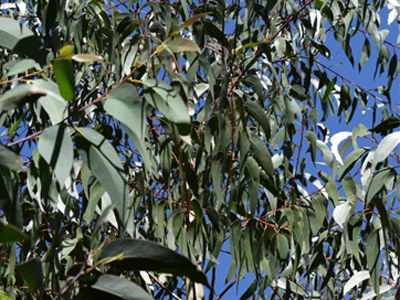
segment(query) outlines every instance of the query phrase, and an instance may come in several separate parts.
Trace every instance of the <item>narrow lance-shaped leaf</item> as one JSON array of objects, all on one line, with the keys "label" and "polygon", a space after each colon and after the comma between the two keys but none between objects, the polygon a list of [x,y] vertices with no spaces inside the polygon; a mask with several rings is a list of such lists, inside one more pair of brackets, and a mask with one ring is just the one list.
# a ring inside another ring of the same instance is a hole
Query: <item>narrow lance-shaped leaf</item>
[{"label": "narrow lance-shaped leaf", "polygon": [[28,239],[28,236],[18,228],[17,227],[12,225],[13,224],[5,224],[1,222],[0,223],[0,243],[6,243],[11,242],[22,241]]},{"label": "narrow lance-shaped leaf", "polygon": [[75,139],[77,150],[84,162],[89,168],[100,182],[111,198],[116,207],[119,214],[124,223],[127,206],[128,192],[127,183],[125,178],[125,174],[118,156],[111,144],[99,133],[93,130],[86,128],[78,128]]},{"label": "narrow lance-shaped leaf", "polygon": [[38,289],[42,289],[43,287],[43,275],[42,264],[39,258],[35,258],[26,262],[18,264],[16,267],[17,272],[22,276],[28,285],[28,286],[31,291],[35,291]]},{"label": "narrow lance-shaped leaf", "polygon": [[39,137],[39,141],[38,148],[40,153],[45,160],[54,170],[56,177],[59,182],[61,186],[64,186],[65,181],[69,175],[73,164],[73,145],[67,129],[63,126],[53,126],[44,131]]},{"label": "narrow lance-shaped leaf", "polygon": [[166,44],[167,48],[174,53],[186,52],[187,51],[196,52],[200,53],[201,51],[198,45],[193,41],[186,38],[176,37],[172,39]]},{"label": "narrow lance-shaped leaf", "polygon": [[17,170],[21,170],[23,166],[23,162],[19,155],[18,155],[8,148],[0,144],[0,165],[4,166],[8,168]]},{"label": "narrow lance-shaped leaf", "polygon": [[400,131],[398,132],[394,132],[385,137],[379,144],[377,149],[375,152],[374,158],[371,165],[371,169],[374,170],[378,162],[383,160],[387,158],[388,156],[400,142]]},{"label": "narrow lance-shaped leaf", "polygon": [[380,284],[379,279],[380,275],[379,264],[380,243],[379,232],[380,229],[376,229],[370,233],[367,239],[366,248],[367,261],[368,265],[368,269],[371,279],[373,288],[376,294],[379,294],[379,288]]},{"label": "narrow lance-shaped leaf", "polygon": [[58,86],[59,86],[60,93],[64,99],[68,101],[74,99],[75,83],[75,79],[73,69],[70,61],[66,59],[58,59],[53,61],[53,66]]},{"label": "narrow lance-shaped leaf", "polygon": [[125,83],[119,86],[109,94],[105,103],[104,107],[107,112],[123,123],[124,127],[127,131],[128,135],[139,152],[145,164],[153,174],[157,176],[155,168],[149,157],[144,140],[144,134],[146,126],[145,122],[146,118],[144,106],[136,89],[132,84]]},{"label": "narrow lance-shaped leaf", "polygon": [[115,299],[134,300],[150,300],[154,299],[141,287],[135,283],[127,279],[123,278],[113,275],[102,275],[97,278],[95,282],[89,285],[90,289],[96,290],[101,293],[96,295],[102,297],[100,298],[106,299],[111,296]]},{"label": "narrow lance-shaped leaf", "polygon": [[166,247],[156,243],[148,241],[127,238],[125,239],[119,239],[106,245],[100,253],[99,260],[106,260],[123,254],[119,259],[112,262],[111,265],[116,268],[123,270],[144,270],[161,272],[166,273],[171,273],[180,276],[187,276],[192,280],[203,284],[209,286],[207,279],[203,273],[198,270],[196,266],[191,263],[190,260]]},{"label": "narrow lance-shaped leaf", "polygon": [[179,133],[182,135],[188,135],[190,128],[190,119],[187,108],[184,102],[176,90],[172,87],[166,83],[162,81],[154,79],[150,79],[142,83],[145,100],[164,115],[167,119],[175,123],[178,127]]}]

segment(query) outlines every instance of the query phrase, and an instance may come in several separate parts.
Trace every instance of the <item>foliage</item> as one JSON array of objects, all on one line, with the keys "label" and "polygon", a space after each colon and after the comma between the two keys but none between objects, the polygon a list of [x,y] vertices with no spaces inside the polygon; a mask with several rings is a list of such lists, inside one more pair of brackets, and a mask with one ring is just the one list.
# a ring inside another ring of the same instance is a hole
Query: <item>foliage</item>
[{"label": "foliage", "polygon": [[[207,292],[210,299],[220,299],[249,272],[255,280],[243,287],[241,299],[269,296],[282,299],[342,299],[346,297],[370,299],[378,295],[393,296],[399,286],[400,222],[399,215],[399,167],[400,117],[398,101],[391,100],[391,88],[400,70],[395,44],[385,40],[389,32],[379,12],[390,8],[389,22],[399,22],[400,5],[398,1],[337,0],[152,1],[19,0],[0,4],[0,122],[2,133],[0,148],[0,190],[1,210],[0,237],[2,256],[0,277],[5,299],[88,299],[98,297],[105,299],[202,299]],[[335,42],[348,59],[343,62],[362,71],[369,58],[376,56],[375,76],[387,76],[387,85],[374,88],[362,87],[362,79],[350,80],[329,66]],[[359,119],[365,123],[330,136],[329,117],[344,124]],[[228,270],[224,286],[216,286],[216,269]],[[224,257],[231,257],[230,267],[218,263]],[[354,53],[360,52],[361,58],[357,67]]]}]

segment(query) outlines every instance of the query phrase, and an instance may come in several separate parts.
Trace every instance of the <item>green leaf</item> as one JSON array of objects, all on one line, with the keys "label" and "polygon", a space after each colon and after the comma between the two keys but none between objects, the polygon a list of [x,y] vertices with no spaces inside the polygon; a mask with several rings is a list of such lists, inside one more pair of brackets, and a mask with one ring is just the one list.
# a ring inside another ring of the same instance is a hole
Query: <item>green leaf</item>
[{"label": "green leaf", "polygon": [[174,53],[186,52],[188,51],[201,53],[201,50],[197,44],[193,41],[188,39],[179,37],[176,37],[172,39],[166,44],[166,47]]},{"label": "green leaf", "polygon": [[66,180],[70,173],[73,163],[74,156],[73,153],[73,145],[67,129],[63,126],[54,126],[45,130],[39,137],[38,149],[40,153],[45,160],[53,169],[57,179],[59,182],[61,187],[63,187]]},{"label": "green leaf", "polygon": [[252,101],[248,101],[244,103],[244,107],[251,117],[252,117],[259,123],[263,130],[266,136],[266,140],[269,141],[271,137],[271,130],[269,122],[267,117],[263,109],[256,103]]},{"label": "green leaf", "polygon": [[384,186],[385,181],[385,177],[390,174],[390,170],[383,170],[374,174],[373,178],[370,182],[365,199],[366,203],[370,202],[374,196],[378,194]]},{"label": "green leaf", "polygon": [[11,169],[17,170],[21,170],[23,167],[23,163],[22,159],[18,155],[8,148],[0,144],[0,165],[4,166]]},{"label": "green leaf", "polygon": [[387,119],[386,119],[374,127],[368,130],[370,131],[383,134],[384,133],[400,126],[400,119],[396,117],[391,117]]},{"label": "green leaf", "polygon": [[153,174],[156,174],[155,167],[149,157],[144,140],[146,125],[146,118],[143,100],[142,102],[136,89],[132,84],[124,83],[112,91],[107,97],[104,107],[107,112],[123,123],[124,127],[127,131],[128,135],[139,152],[145,164]]},{"label": "green leaf", "polygon": [[201,283],[209,287],[206,276],[202,272],[198,271],[197,267],[191,263],[188,259],[172,250],[159,244],[149,241],[126,238],[120,238],[106,245],[100,253],[99,260],[105,260],[113,258],[123,254],[118,260],[111,262],[112,266],[121,270],[140,270],[155,271],[165,273],[170,273],[179,276],[187,276],[193,281]]},{"label": "green leaf", "polygon": [[254,295],[257,289],[257,281],[255,278],[251,283],[247,290],[242,295],[240,298],[240,300],[244,300],[248,299]]},{"label": "green leaf", "polygon": [[362,68],[365,64],[369,58],[371,53],[370,44],[369,40],[367,39],[365,39],[365,41],[363,44],[361,51],[361,58],[359,64],[359,70],[360,72]]},{"label": "green leaf", "polygon": [[59,86],[60,93],[63,98],[68,101],[74,99],[75,84],[75,80],[74,73],[71,62],[66,59],[58,59],[53,61],[53,66],[58,86]]},{"label": "green leaf", "polygon": [[46,65],[46,52],[44,46],[36,36],[35,36],[33,32],[26,28],[26,24],[22,24],[18,21],[11,18],[2,17],[4,18],[0,18],[0,47],[15,51],[32,58],[33,59],[43,66]]},{"label": "green leaf", "polygon": [[260,183],[260,177],[259,172],[258,165],[255,160],[251,157],[248,157],[244,166],[245,170],[245,176],[246,180],[249,185],[250,210],[250,214],[253,216],[255,214],[255,210],[256,210],[259,193]]},{"label": "green leaf", "polygon": [[344,287],[344,288],[343,292],[345,296],[351,289],[359,284],[365,280],[369,279],[370,277],[369,271],[362,271],[355,273],[347,282]]},{"label": "green leaf", "polygon": [[167,119],[175,123],[178,127],[179,132],[181,135],[185,135],[189,134],[190,130],[190,119],[187,108],[184,102],[176,90],[172,87],[166,83],[162,81],[154,79],[150,79],[142,83],[145,100],[164,115]]},{"label": "green leaf", "polygon": [[376,151],[374,153],[374,158],[371,165],[371,169],[374,170],[378,162],[386,159],[391,152],[397,147],[400,142],[400,130],[399,132],[395,132],[390,134],[383,139],[379,144]]},{"label": "green leaf", "polygon": [[369,234],[367,239],[366,248],[367,261],[368,265],[368,269],[371,279],[373,288],[375,293],[379,295],[379,288],[380,284],[379,280],[380,274],[379,266],[380,248],[379,229],[376,229]]},{"label": "green leaf", "polygon": [[116,207],[122,221],[125,222],[127,206],[128,192],[127,184],[124,171],[119,158],[115,150],[107,140],[99,133],[93,130],[86,128],[77,128],[78,131],[75,137],[75,142],[77,150],[84,162],[89,168],[102,185],[111,198]]},{"label": "green leaf", "polygon": [[[261,83],[261,81],[259,77],[254,75],[250,75],[243,78],[241,81],[245,86],[250,87],[253,89],[256,94],[258,98],[258,101],[262,102],[264,98],[263,87]],[[247,105],[249,109],[254,110],[259,114],[264,114],[265,116],[265,110],[259,106],[259,105],[252,101],[248,101],[244,103],[245,107]],[[255,118],[252,114],[250,115],[254,117]]]},{"label": "green leaf", "polygon": [[20,107],[28,102],[32,103],[36,101],[41,97],[46,95],[46,93],[34,85],[28,84],[22,84],[4,93],[0,98],[0,109],[6,111]]},{"label": "green leaf", "polygon": [[257,134],[252,133],[251,138],[251,148],[252,154],[255,159],[259,164],[263,170],[267,175],[272,177],[272,175],[274,172],[274,168],[272,160],[271,155],[266,145],[263,140],[256,135]]},{"label": "green leaf", "polygon": [[102,293],[97,293],[96,297],[103,299],[109,299],[110,297],[114,297],[111,299],[137,300],[150,300],[154,299],[141,287],[135,283],[127,279],[123,278],[113,275],[102,275],[97,278],[95,282],[89,285],[90,288]]},{"label": "green leaf", "polygon": [[[282,37],[278,37],[278,38],[274,40],[274,43],[277,54],[277,57],[280,58],[284,56],[285,55],[286,47],[286,40]],[[289,6],[290,8],[290,5]],[[297,10],[296,11],[297,13]]]},{"label": "green leaf", "polygon": [[5,224],[2,222],[0,222],[0,243],[4,243],[20,241],[27,240],[29,237],[17,227],[11,224]]},{"label": "green leaf", "polygon": [[309,142],[310,150],[312,161],[314,163],[315,163],[316,157],[317,146],[316,141],[316,137],[314,132],[310,130],[308,130],[306,136]]},{"label": "green leaf", "polygon": [[43,289],[43,275],[42,264],[39,258],[35,258],[26,262],[16,265],[16,270],[25,281],[31,291],[35,291],[38,289]]},{"label": "green leaf", "polygon": [[38,65],[37,64],[34,60],[29,59],[25,59],[21,61],[16,63],[12,68],[11,67],[7,73],[7,76],[17,75],[18,74],[27,72],[30,68],[31,69]]},{"label": "green leaf", "polygon": [[58,86],[53,82],[41,80],[36,80],[32,83],[39,88],[46,95],[39,99],[40,104],[41,104],[47,113],[53,125],[57,124],[63,120],[68,116],[67,110],[68,106],[68,102],[64,100],[64,98],[60,95],[60,91]]}]

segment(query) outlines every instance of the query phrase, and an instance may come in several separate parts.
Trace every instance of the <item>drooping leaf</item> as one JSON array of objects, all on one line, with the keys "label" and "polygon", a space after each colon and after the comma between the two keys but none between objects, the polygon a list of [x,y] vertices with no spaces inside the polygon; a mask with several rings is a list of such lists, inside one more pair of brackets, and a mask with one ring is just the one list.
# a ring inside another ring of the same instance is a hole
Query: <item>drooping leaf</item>
[{"label": "drooping leaf", "polygon": [[86,128],[78,128],[79,131],[76,133],[75,142],[78,152],[82,158],[84,163],[88,166],[110,196],[117,209],[122,221],[125,221],[127,205],[128,193],[127,183],[121,163],[117,154],[109,142],[99,133],[93,130]]},{"label": "drooping leaf", "polygon": [[374,170],[378,162],[383,160],[387,158],[390,153],[395,149],[400,142],[400,131],[398,132],[394,132],[385,137],[379,144],[375,152],[374,158],[371,165],[371,169]]},{"label": "drooping leaf", "polygon": [[75,83],[75,79],[73,70],[72,65],[70,61],[66,59],[58,59],[53,61],[53,66],[56,77],[57,83],[60,89],[60,93],[64,99],[68,101],[74,99]]},{"label": "drooping leaf", "polygon": [[0,223],[0,243],[6,243],[11,242],[22,241],[28,239],[28,236],[18,228],[17,227],[12,225],[13,224],[5,224],[1,222]]},{"label": "drooping leaf", "polygon": [[366,250],[368,269],[372,283],[373,288],[376,294],[379,294],[379,288],[380,284],[379,279],[380,275],[379,268],[379,256],[380,258],[379,251],[380,253],[379,231],[380,229],[376,229],[370,233],[367,239]]},{"label": "drooping leaf", "polygon": [[10,90],[3,94],[0,98],[0,109],[6,111],[17,108],[23,105],[27,102],[33,103],[43,96],[46,96],[46,92],[38,88],[37,86],[28,84],[22,84]]},{"label": "drooping leaf", "polygon": [[42,289],[43,287],[43,273],[42,264],[39,258],[35,258],[25,262],[21,263],[16,266],[16,269],[18,273],[22,276],[28,285],[28,286],[31,291],[35,291],[38,289]]},{"label": "drooping leaf", "polygon": [[112,266],[123,270],[144,270],[161,272],[166,273],[171,273],[180,276],[187,276],[192,280],[203,284],[209,286],[207,279],[203,273],[197,270],[197,267],[194,265],[186,258],[168,248],[156,243],[148,241],[127,238],[123,239],[119,239],[105,246],[100,253],[99,260],[106,260],[117,256],[123,254],[119,259],[111,263]]},{"label": "drooping leaf", "polygon": [[164,115],[167,119],[175,123],[178,127],[179,133],[182,135],[188,135],[190,128],[190,120],[187,108],[184,102],[180,96],[174,88],[166,83],[159,80],[151,79],[142,83],[145,100]]},{"label": "drooping leaf", "polygon": [[344,287],[344,289],[343,293],[346,295],[351,289],[359,284],[365,280],[369,279],[370,277],[369,271],[361,271],[356,273],[349,279]]},{"label": "drooping leaf", "polygon": [[271,137],[271,130],[269,122],[267,117],[265,114],[264,110],[256,103],[251,101],[244,102],[244,106],[246,110],[260,125],[264,131],[266,135],[266,140],[269,141]]},{"label": "drooping leaf", "polygon": [[23,168],[23,162],[21,158],[15,153],[11,150],[4,146],[0,144],[0,165],[4,166],[11,169],[20,170]]},{"label": "drooping leaf", "polygon": [[113,296],[113,299],[136,300],[150,300],[154,299],[141,287],[135,283],[127,279],[122,278],[114,275],[102,275],[97,278],[95,282],[89,285],[90,289],[97,290],[96,297],[106,299]]},{"label": "drooping leaf", "polygon": [[166,44],[166,47],[174,53],[186,52],[189,51],[194,52],[198,52],[200,53],[201,51],[198,45],[193,41],[186,38],[176,37],[172,39]]},{"label": "drooping leaf", "polygon": [[0,18],[0,47],[16,51],[24,55],[26,55],[32,58],[36,61],[43,66],[46,64],[46,52],[44,46],[36,36],[23,24],[11,18],[2,17],[4,18]]},{"label": "drooping leaf", "polygon": [[40,153],[45,160],[54,170],[56,177],[59,182],[62,187],[70,173],[73,162],[73,146],[72,141],[67,130],[64,126],[53,126],[44,131],[39,137],[38,149]]},{"label": "drooping leaf", "polygon": [[129,136],[141,155],[144,162],[149,169],[155,175],[155,168],[149,157],[144,140],[144,134],[146,126],[145,123],[146,118],[143,101],[141,101],[140,97],[135,87],[130,84],[126,83],[119,86],[111,92],[108,96],[104,106],[105,110],[124,124],[124,126],[127,130]]}]

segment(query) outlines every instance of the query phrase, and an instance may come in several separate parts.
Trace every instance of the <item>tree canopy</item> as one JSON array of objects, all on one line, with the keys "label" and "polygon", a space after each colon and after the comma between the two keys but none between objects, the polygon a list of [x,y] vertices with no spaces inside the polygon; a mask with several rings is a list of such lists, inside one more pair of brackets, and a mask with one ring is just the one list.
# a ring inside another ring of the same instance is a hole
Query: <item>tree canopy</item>
[{"label": "tree canopy", "polygon": [[[220,299],[240,284],[240,298],[307,299],[352,299],[393,298],[399,288],[400,224],[399,151],[400,106],[392,91],[398,89],[399,59],[395,53],[399,46],[400,2],[396,0],[268,0],[153,1],[133,0],[18,0],[0,3],[0,240],[2,253],[0,271],[0,299]],[[337,62],[360,71],[359,78],[348,78],[346,72],[337,72]],[[372,87],[362,85],[366,77],[384,79],[385,84]],[[373,58],[375,72],[362,72]],[[334,61],[337,44],[345,59]],[[245,274],[255,280],[242,284]],[[225,276],[222,284],[215,283],[221,274]],[[227,258],[231,265],[219,263]]]}]

